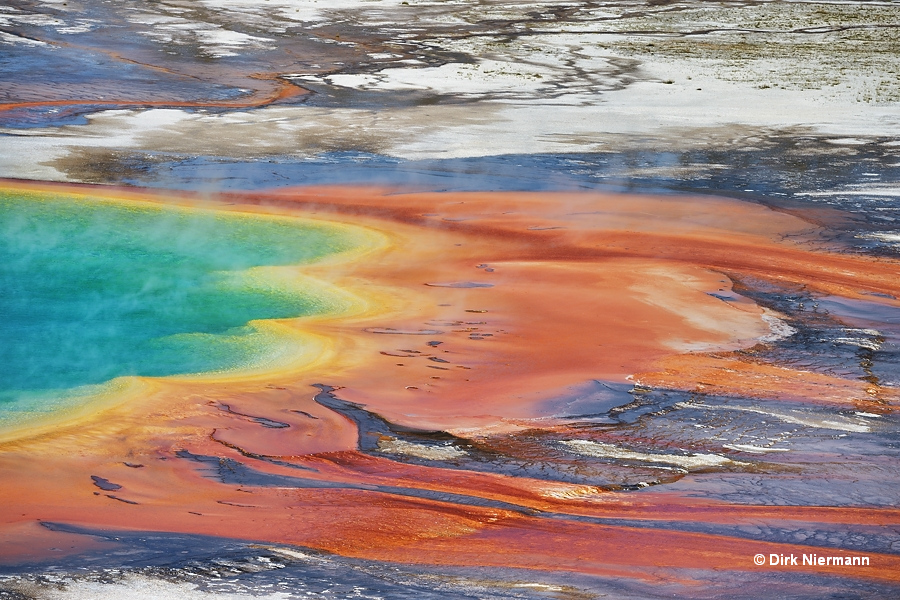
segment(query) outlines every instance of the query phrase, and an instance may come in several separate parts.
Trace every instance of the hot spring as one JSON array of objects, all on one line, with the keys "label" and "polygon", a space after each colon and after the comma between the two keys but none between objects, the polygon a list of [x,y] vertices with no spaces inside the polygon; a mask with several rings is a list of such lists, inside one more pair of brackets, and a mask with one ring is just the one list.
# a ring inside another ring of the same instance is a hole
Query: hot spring
[{"label": "hot spring", "polygon": [[147,202],[14,190],[0,191],[0,396],[0,428],[16,425],[78,405],[116,385],[117,378],[128,376],[159,377],[201,373],[258,370],[286,360],[301,351],[302,341],[261,326],[259,321],[319,315],[347,310],[349,295],[302,275],[300,266],[365,246],[367,236],[360,230],[337,224],[258,213],[241,213]]}]

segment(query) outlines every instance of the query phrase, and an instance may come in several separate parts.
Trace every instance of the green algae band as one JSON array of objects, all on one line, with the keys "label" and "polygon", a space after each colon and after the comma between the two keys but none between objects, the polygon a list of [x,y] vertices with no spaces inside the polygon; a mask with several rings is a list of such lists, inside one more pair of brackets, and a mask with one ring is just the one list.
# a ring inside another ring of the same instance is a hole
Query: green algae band
[{"label": "green algae band", "polygon": [[248,323],[255,320],[289,318],[343,310],[347,300],[322,285],[315,285],[285,266],[298,265],[357,248],[363,239],[349,228],[281,217],[15,191],[0,191],[0,425],[29,413],[42,413],[64,396],[75,396],[94,386],[124,375],[161,376],[259,368],[270,360],[283,359],[291,344],[277,335]]}]

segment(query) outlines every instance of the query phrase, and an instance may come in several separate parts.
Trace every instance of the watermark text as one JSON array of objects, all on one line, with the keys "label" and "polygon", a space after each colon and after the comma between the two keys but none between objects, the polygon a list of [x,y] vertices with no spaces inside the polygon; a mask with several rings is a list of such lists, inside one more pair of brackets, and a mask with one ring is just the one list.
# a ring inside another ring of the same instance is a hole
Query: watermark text
[{"label": "watermark text", "polygon": [[756,554],[753,559],[754,563],[759,566],[798,566],[853,567],[858,566],[862,567],[870,566],[870,556],[833,556],[814,554],[773,554]]}]

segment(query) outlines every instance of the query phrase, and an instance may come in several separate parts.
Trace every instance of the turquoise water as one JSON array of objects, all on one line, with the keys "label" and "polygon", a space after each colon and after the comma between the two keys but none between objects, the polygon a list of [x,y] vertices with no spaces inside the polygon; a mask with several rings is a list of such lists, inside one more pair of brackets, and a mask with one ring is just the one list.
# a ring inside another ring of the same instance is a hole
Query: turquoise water
[{"label": "turquoise water", "polygon": [[0,418],[24,411],[41,411],[40,402],[65,395],[64,390],[103,383],[122,375],[161,376],[247,368],[265,362],[270,336],[246,324],[252,320],[295,317],[337,310],[341,301],[315,288],[299,288],[268,277],[253,267],[302,264],[360,244],[346,229],[281,217],[250,216],[139,203],[121,203],[50,195],[0,191]]}]

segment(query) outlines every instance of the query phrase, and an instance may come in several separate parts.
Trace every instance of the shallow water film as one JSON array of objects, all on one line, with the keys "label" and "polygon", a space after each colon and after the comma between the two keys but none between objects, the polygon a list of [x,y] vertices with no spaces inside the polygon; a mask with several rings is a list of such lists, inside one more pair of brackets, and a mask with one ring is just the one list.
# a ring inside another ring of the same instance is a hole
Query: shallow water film
[{"label": "shallow water film", "polygon": [[214,0],[135,2],[13,0],[0,7],[0,472],[0,599],[480,598],[895,598],[900,592],[900,59],[898,2],[601,2]]}]

